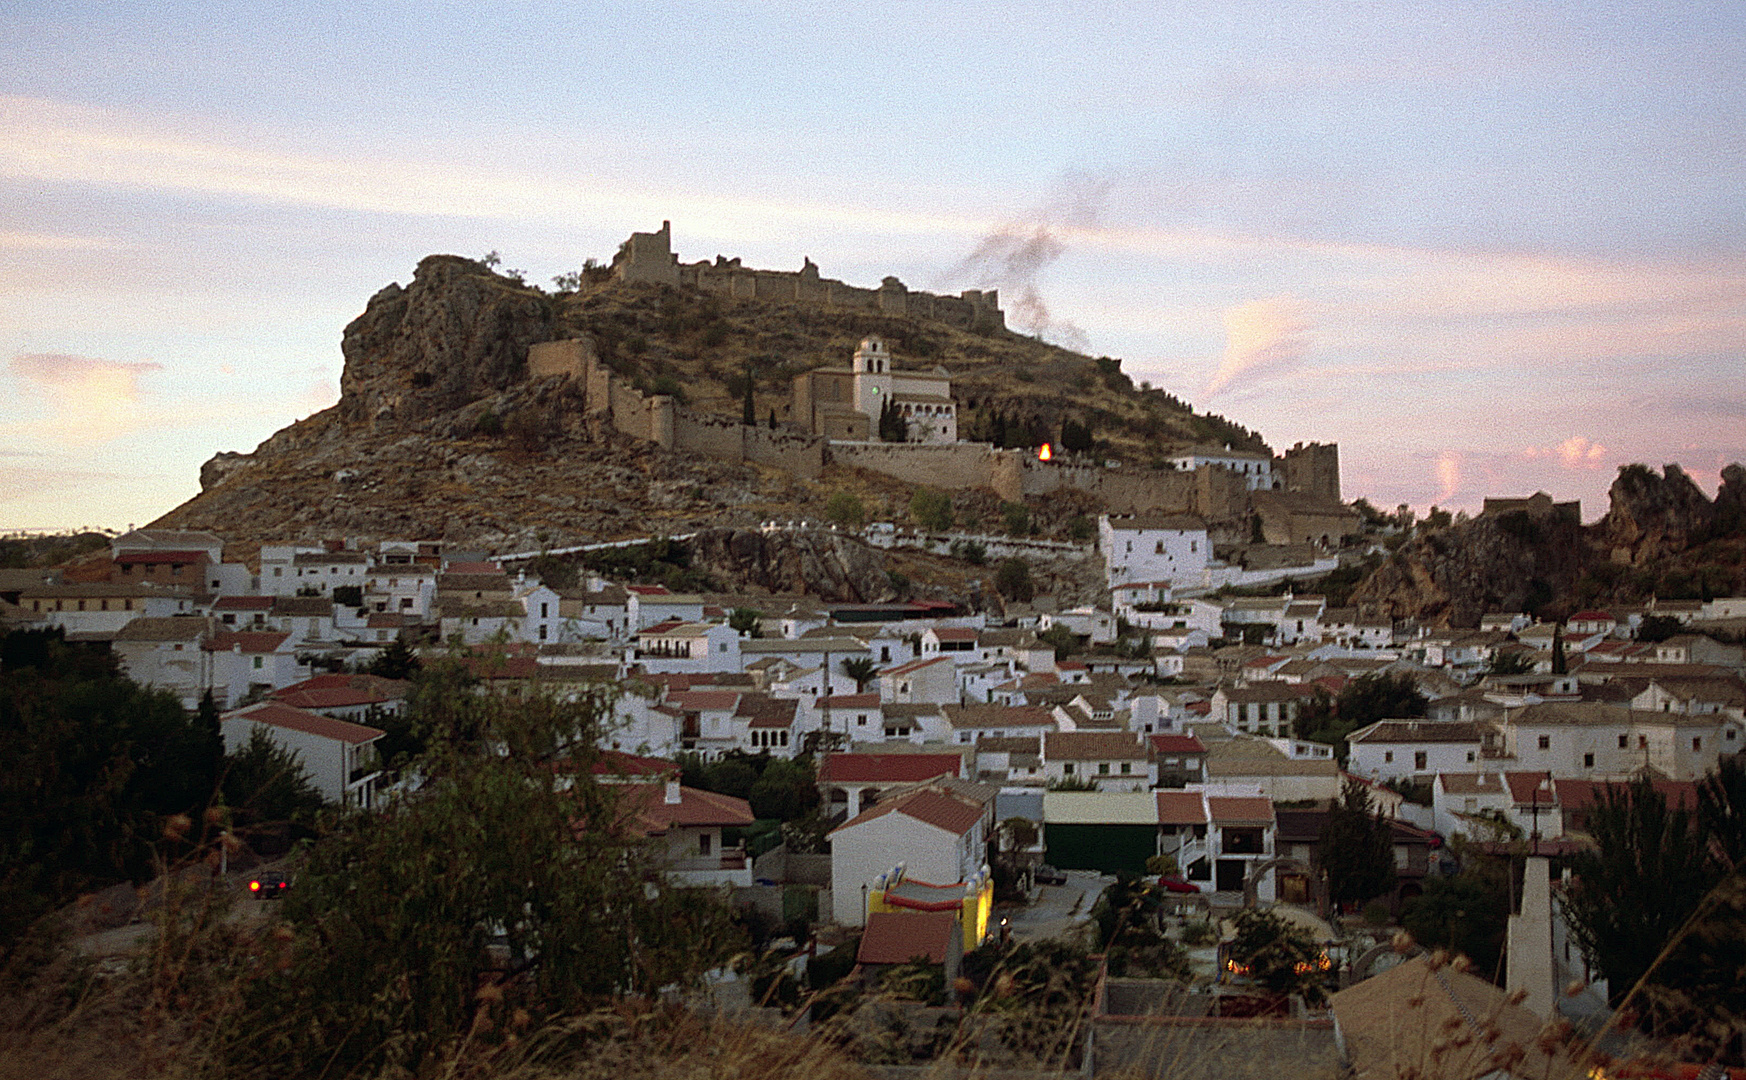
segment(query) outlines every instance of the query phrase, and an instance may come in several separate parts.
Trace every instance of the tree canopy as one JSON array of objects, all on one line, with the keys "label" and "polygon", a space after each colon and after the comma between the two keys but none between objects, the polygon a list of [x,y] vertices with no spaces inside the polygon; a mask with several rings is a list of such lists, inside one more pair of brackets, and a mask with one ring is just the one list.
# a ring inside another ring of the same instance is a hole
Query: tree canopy
[{"label": "tree canopy", "polygon": [[[473,685],[419,716],[429,747],[416,766],[425,784],[376,813],[354,813],[314,844],[282,909],[288,933],[274,965],[249,983],[225,1044],[230,1067],[254,1075],[416,1073],[463,1034],[512,1030],[617,994],[654,996],[663,987],[690,982],[727,957],[738,942],[726,910],[709,895],[665,885],[640,837],[633,787],[595,782],[591,769],[609,696],[603,689],[570,696],[513,695]],[[422,677],[460,687],[459,672],[440,669]]]}]

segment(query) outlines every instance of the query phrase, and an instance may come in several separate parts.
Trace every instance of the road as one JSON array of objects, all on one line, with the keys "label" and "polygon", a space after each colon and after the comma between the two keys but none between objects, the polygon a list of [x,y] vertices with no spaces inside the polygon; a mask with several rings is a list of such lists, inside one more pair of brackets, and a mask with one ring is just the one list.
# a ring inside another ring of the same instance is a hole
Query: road
[{"label": "road", "polygon": [[1008,918],[1012,938],[1017,941],[1032,941],[1066,936],[1089,919],[1090,911],[1103,889],[1115,881],[1114,875],[1102,875],[1092,871],[1071,870],[1064,872],[1068,882],[1062,886],[1039,885],[1037,898],[1033,904],[1021,909],[1002,909],[994,914]]}]

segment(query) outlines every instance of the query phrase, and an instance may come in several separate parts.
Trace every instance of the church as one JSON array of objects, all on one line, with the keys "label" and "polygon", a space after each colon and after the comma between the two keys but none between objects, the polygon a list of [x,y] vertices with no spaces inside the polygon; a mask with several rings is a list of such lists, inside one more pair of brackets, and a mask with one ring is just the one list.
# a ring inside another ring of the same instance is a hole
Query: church
[{"label": "church", "polygon": [[860,341],[849,368],[823,367],[794,377],[792,422],[832,441],[870,441],[878,434],[880,417],[887,407],[895,407],[905,426],[907,443],[955,443],[958,438],[956,408],[951,395],[950,374],[938,365],[930,371],[894,370],[890,350],[881,338],[874,336]]}]

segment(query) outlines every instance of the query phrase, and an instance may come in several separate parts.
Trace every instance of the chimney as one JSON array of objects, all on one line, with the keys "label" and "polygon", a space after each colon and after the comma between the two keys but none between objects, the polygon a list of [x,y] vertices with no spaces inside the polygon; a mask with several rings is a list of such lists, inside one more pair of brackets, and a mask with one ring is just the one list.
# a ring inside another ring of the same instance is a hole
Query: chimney
[{"label": "chimney", "polygon": [[682,803],[682,795],[680,781],[677,777],[670,777],[665,782],[665,791],[664,802],[669,805],[676,805]]}]

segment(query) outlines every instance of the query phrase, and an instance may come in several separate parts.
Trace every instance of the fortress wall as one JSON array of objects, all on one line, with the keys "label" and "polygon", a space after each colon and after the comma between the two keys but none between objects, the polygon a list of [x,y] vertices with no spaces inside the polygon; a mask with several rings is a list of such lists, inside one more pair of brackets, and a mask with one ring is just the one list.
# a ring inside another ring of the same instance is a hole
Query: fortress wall
[{"label": "fortress wall", "polygon": [[744,459],[757,463],[782,469],[803,479],[816,479],[822,472],[825,459],[825,441],[815,436],[798,434],[765,428],[741,426]]},{"label": "fortress wall", "polygon": [[638,438],[651,439],[655,437],[650,424],[648,408],[642,394],[636,388],[609,374],[608,378],[610,395],[608,401],[609,409],[614,427],[624,433]]},{"label": "fortress wall", "polygon": [[829,458],[835,462],[880,473],[916,485],[951,490],[993,486],[995,450],[987,444],[967,443],[943,444],[834,443],[829,446]]},{"label": "fortress wall", "polygon": [[744,460],[742,426],[738,422],[712,417],[701,416],[686,409],[678,409],[674,419],[672,449],[681,453],[697,453],[720,460],[739,462]]},{"label": "fortress wall", "polygon": [[591,343],[585,339],[576,338],[560,341],[537,343],[529,347],[527,360],[529,377],[536,378],[563,376],[582,378],[594,359]]},{"label": "fortress wall", "polygon": [[1342,502],[1337,444],[1299,443],[1283,453],[1275,462],[1275,473],[1282,474],[1283,490],[1314,495],[1335,502]]}]

